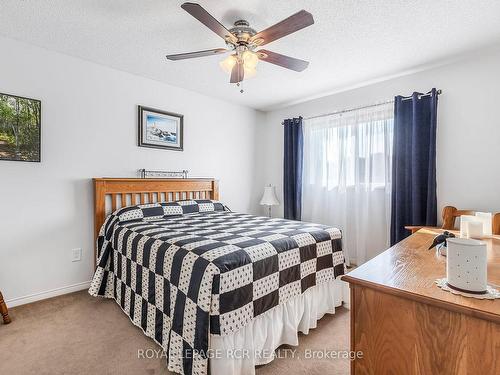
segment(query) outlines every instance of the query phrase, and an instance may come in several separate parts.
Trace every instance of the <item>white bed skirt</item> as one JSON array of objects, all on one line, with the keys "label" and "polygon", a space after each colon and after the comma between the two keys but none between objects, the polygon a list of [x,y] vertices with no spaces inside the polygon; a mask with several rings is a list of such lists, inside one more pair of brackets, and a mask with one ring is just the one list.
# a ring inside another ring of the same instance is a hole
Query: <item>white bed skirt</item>
[{"label": "white bed skirt", "polygon": [[286,344],[294,346],[298,346],[298,331],[308,335],[309,330],[317,327],[317,321],[327,313],[334,314],[335,308],[340,306],[346,300],[346,284],[339,279],[310,288],[305,293],[278,306],[257,317],[250,323],[232,335],[221,336],[215,335],[210,335],[210,344],[211,354],[209,363],[211,375],[255,375],[255,366],[270,363],[274,359],[273,352],[281,345]]}]

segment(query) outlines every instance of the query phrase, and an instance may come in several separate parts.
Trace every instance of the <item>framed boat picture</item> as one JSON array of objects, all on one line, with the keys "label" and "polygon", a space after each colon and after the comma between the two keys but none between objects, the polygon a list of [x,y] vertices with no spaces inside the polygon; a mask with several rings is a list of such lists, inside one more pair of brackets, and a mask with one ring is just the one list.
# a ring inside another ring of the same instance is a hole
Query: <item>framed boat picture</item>
[{"label": "framed boat picture", "polygon": [[41,162],[41,101],[14,95],[0,93],[0,160],[35,162]]},{"label": "framed boat picture", "polygon": [[143,147],[183,151],[183,115],[178,114],[142,106],[138,106],[138,146]]}]

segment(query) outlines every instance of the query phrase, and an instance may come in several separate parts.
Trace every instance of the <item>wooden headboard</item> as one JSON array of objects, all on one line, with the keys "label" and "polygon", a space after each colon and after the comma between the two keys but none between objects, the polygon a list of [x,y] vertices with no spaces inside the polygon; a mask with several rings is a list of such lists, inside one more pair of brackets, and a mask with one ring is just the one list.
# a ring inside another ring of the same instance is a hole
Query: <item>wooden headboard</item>
[{"label": "wooden headboard", "polygon": [[94,178],[94,216],[95,238],[96,240],[100,229],[108,215],[117,209],[131,205],[160,202],[168,202],[185,199],[208,199],[219,200],[219,192],[218,181],[213,179],[161,179],[153,178],[149,179],[135,178]]}]

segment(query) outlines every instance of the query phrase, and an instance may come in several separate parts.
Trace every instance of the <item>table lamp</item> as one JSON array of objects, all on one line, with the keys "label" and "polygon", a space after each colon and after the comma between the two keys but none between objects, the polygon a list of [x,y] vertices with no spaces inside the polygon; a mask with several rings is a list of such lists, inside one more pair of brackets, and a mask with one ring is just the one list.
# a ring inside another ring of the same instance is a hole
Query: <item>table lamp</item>
[{"label": "table lamp", "polygon": [[269,218],[271,218],[271,214],[272,206],[276,206],[280,204],[276,196],[275,191],[275,187],[271,185],[267,185],[269,186],[265,186],[263,195],[260,202],[260,205],[263,205],[268,206],[268,214]]}]

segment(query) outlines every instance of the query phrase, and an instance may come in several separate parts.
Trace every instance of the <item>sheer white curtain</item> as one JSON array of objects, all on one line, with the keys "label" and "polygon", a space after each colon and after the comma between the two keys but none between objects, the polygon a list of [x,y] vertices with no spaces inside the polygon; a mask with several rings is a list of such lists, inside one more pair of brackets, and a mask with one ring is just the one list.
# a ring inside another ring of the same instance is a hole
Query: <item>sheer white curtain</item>
[{"label": "sheer white curtain", "polygon": [[391,172],[394,108],[392,103],[311,119],[304,121],[304,162],[302,220],[322,223],[338,227],[343,233],[343,246],[347,261],[357,264],[361,264],[387,248],[389,244],[391,194]]}]

